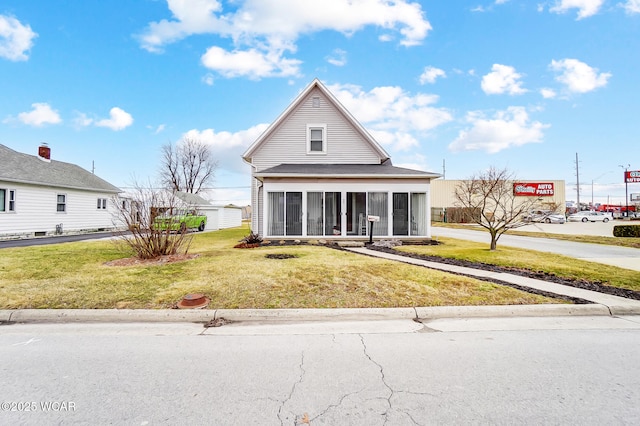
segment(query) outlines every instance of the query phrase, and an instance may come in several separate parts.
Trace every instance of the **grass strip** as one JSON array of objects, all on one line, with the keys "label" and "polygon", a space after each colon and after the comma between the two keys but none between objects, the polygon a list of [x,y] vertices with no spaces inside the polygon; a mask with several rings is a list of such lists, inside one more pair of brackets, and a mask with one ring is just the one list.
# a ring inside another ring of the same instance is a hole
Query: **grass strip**
[{"label": "grass strip", "polygon": [[521,249],[498,245],[498,249],[492,252],[488,248],[487,244],[443,237],[438,237],[440,245],[430,246],[415,246],[407,245],[396,248],[398,251],[478,262],[494,265],[523,269],[535,272],[551,274],[567,279],[593,281],[614,287],[640,291],[640,272],[577,259],[557,254]]},{"label": "grass strip", "polygon": [[[107,266],[107,262],[133,255],[111,241],[97,241],[3,249],[0,254],[0,309],[36,308],[140,308],[153,309],[170,308],[187,293],[205,293],[211,300],[209,308],[328,308],[493,305],[557,303],[561,301],[527,293],[509,287],[396,262],[353,254],[313,245],[285,246],[267,246],[251,249],[233,249],[234,245],[249,232],[248,227],[195,234],[190,253],[199,255],[195,259],[179,262],[149,265]],[[288,255],[286,259],[268,259],[266,254]]]}]

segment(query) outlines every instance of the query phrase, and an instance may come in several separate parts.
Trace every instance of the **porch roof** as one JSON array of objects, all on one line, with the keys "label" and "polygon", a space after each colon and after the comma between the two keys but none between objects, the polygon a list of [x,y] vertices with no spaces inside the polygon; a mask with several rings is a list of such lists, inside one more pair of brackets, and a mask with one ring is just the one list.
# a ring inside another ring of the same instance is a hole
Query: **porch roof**
[{"label": "porch roof", "polygon": [[384,164],[319,164],[281,164],[277,166],[265,169],[254,173],[254,176],[261,180],[265,178],[274,177],[280,178],[285,177],[312,178],[365,178],[382,179],[386,178],[409,179],[432,179],[439,178],[441,175],[437,173],[415,170]]}]

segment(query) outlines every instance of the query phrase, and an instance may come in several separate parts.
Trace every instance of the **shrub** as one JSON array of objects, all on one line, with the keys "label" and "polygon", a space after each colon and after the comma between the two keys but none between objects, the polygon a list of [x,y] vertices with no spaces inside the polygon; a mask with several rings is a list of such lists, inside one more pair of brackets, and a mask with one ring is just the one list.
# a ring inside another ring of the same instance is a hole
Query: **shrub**
[{"label": "shrub", "polygon": [[259,244],[264,240],[257,233],[251,232],[251,233],[243,238],[240,242],[248,244]]},{"label": "shrub", "polygon": [[616,237],[640,237],[640,225],[630,225],[624,224],[626,225],[618,225],[614,226],[613,231],[613,235]]},{"label": "shrub", "polygon": [[156,190],[151,184],[147,187],[135,183],[133,189],[127,193],[125,197],[112,199],[115,210],[113,221],[115,228],[121,230],[115,234],[119,237],[116,242],[130,248],[139,259],[153,259],[165,255],[184,254],[188,252],[192,238],[184,229],[172,232],[175,228],[171,222],[162,227],[157,226],[156,219],[161,208],[164,211],[172,211],[178,208],[180,202],[172,191]]}]

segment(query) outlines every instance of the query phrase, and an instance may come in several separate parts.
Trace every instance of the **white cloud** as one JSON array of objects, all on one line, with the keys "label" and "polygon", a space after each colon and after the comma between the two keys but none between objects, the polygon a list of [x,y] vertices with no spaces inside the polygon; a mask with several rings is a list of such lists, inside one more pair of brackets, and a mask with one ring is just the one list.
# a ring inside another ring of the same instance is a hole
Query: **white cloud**
[{"label": "white cloud", "polygon": [[293,59],[287,59],[282,57],[283,51],[262,52],[256,49],[251,49],[244,51],[237,51],[229,52],[217,46],[214,46],[209,48],[202,57],[202,61],[203,65],[210,69],[214,70],[226,77],[233,77],[244,76],[256,80],[264,77],[281,76],[297,76],[299,73],[299,66],[301,61]]},{"label": "white cloud", "polygon": [[412,146],[418,145],[417,134],[427,132],[453,119],[451,113],[444,108],[440,108],[433,106],[439,99],[437,95],[421,94],[411,95],[398,86],[375,87],[367,93],[360,86],[352,85],[333,85],[328,88],[354,117],[363,124],[380,143],[398,150],[405,150]]},{"label": "white cloud", "polygon": [[556,93],[553,89],[547,88],[543,88],[541,89],[540,90],[540,94],[544,97],[542,98],[549,99],[554,98],[558,95]]},{"label": "white cloud", "polygon": [[40,127],[46,124],[58,124],[62,121],[57,111],[52,109],[47,103],[32,103],[32,110],[28,112],[23,112],[18,114],[18,120],[23,123],[31,126]]},{"label": "white cloud", "polygon": [[213,86],[215,80],[213,74],[209,73],[206,73],[202,78],[202,82],[207,85],[209,86]]},{"label": "white cloud", "polygon": [[479,150],[483,150],[489,153],[495,153],[512,147],[539,142],[543,139],[543,130],[550,126],[539,122],[530,122],[529,116],[524,107],[518,107],[512,106],[503,111],[499,111],[491,118],[486,118],[481,112],[471,112],[467,114],[466,121],[471,124],[471,129],[460,131],[458,137],[449,145],[449,149],[454,152]]},{"label": "white cloud", "polygon": [[347,52],[341,49],[334,49],[334,50],[331,55],[327,57],[327,62],[335,66],[342,66],[346,65],[347,61],[347,57],[346,56]]},{"label": "white cloud", "polygon": [[433,84],[438,77],[446,78],[446,74],[444,70],[431,66],[427,66],[422,73],[419,78],[420,84],[425,85],[423,84],[429,83]]},{"label": "white cloud", "polygon": [[627,0],[625,4],[621,4],[624,8],[627,14],[628,13],[629,14],[640,13],[640,0]]},{"label": "white cloud", "polygon": [[211,146],[215,157],[218,161],[219,167],[231,171],[245,173],[248,171],[247,166],[241,159],[242,154],[267,128],[269,124],[258,124],[246,130],[239,131],[234,133],[226,131],[217,132],[213,129],[208,129],[200,130],[194,129],[190,130],[183,135],[184,138],[189,138],[201,141]]},{"label": "white cloud", "polygon": [[118,107],[113,107],[110,111],[110,118],[94,121],[95,126],[101,127],[105,127],[110,129],[116,131],[122,130],[132,124],[134,120],[130,114]]},{"label": "white cloud", "polygon": [[592,16],[598,13],[605,0],[557,0],[555,6],[551,7],[550,11],[554,13],[565,13],[572,9],[578,9],[577,20]]},{"label": "white cloud", "polygon": [[600,87],[605,87],[611,75],[610,73],[598,73],[598,69],[591,67],[585,63],[575,59],[565,59],[557,61],[553,59],[549,67],[553,70],[560,73],[555,79],[565,85],[569,91],[579,93],[584,93],[592,91]]},{"label": "white cloud", "polygon": [[481,84],[482,90],[487,94],[500,94],[507,93],[511,95],[516,95],[525,93],[528,91],[521,87],[522,83],[519,79],[523,76],[516,72],[514,67],[498,64],[494,64],[492,67],[492,72],[483,76]]},{"label": "white cloud", "polygon": [[91,125],[93,123],[93,119],[89,118],[86,113],[77,112],[76,110],[75,115],[75,116],[73,120],[74,125],[78,128],[86,127]]},{"label": "white cloud", "polygon": [[[158,134],[164,131],[166,126],[165,124],[161,124],[157,126],[153,131],[154,134]],[[153,129],[152,126],[151,128]]]},{"label": "white cloud", "polygon": [[13,61],[26,61],[28,58],[28,52],[33,45],[33,39],[39,35],[33,31],[29,25],[24,25],[14,17],[4,15],[0,15],[0,57]]},{"label": "white cloud", "polygon": [[394,158],[393,165],[399,167],[411,169],[415,170],[430,171],[431,167],[428,165],[427,158],[423,155],[418,153],[414,153],[410,156],[399,156]]},{"label": "white cloud", "polygon": [[[173,19],[150,23],[143,33],[138,37],[143,48],[153,52],[161,52],[165,45],[195,34],[213,34],[233,40],[235,47],[232,51],[223,50],[220,46],[212,46],[202,58],[203,64],[227,77],[246,76],[257,78],[264,76],[288,76],[297,74],[300,61],[283,57],[286,52],[294,53],[296,49],[295,41],[302,35],[328,30],[340,32],[348,36],[367,26],[374,26],[400,35],[400,45],[409,46],[420,44],[431,29],[430,23],[425,19],[421,6],[417,3],[409,3],[405,0],[388,1],[384,0],[331,0],[308,2],[297,0],[239,0],[231,4],[237,6],[235,10],[225,11],[222,2],[215,0],[167,0]],[[390,38],[388,33],[380,36],[381,40]],[[230,64],[223,64],[221,60],[231,60]],[[255,72],[250,71],[251,65],[257,68]]]}]

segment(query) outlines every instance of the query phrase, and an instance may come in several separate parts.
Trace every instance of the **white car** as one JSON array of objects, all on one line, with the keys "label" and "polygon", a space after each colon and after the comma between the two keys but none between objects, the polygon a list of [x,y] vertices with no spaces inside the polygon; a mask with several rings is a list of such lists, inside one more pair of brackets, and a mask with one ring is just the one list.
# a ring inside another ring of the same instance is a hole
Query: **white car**
[{"label": "white car", "polygon": [[551,223],[557,223],[561,224],[565,223],[565,217],[563,214],[559,214],[549,210],[534,210],[524,217],[525,222]]},{"label": "white car", "polygon": [[592,222],[601,221],[606,223],[611,219],[609,215],[603,212],[591,211],[582,211],[568,216],[567,220],[570,221]]}]

